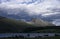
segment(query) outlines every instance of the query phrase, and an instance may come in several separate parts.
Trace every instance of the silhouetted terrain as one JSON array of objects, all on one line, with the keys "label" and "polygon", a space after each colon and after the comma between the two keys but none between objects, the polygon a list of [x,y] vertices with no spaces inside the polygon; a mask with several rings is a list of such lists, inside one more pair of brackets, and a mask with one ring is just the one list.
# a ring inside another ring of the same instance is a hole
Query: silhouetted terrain
[{"label": "silhouetted terrain", "polygon": [[3,17],[0,16],[0,33],[10,33],[8,32],[12,33],[25,32],[37,32],[41,30],[45,30],[43,31],[47,30],[48,32],[48,29],[55,29],[56,31],[56,29],[60,30],[60,27],[56,26],[51,25],[53,26],[44,26],[42,27],[41,25],[39,26],[31,24],[29,24],[25,22],[20,20],[16,20]]}]

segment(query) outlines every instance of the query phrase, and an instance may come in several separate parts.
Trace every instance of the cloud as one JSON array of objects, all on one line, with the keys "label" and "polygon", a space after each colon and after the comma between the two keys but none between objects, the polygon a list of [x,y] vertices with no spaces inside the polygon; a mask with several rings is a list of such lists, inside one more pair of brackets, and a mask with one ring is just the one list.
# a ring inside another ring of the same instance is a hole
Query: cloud
[{"label": "cloud", "polygon": [[3,3],[7,3],[5,2],[14,3],[32,3],[37,1],[39,0],[0,0],[2,4]]},{"label": "cloud", "polygon": [[8,2],[5,0],[5,3],[4,1],[0,4],[0,8],[5,9],[8,13],[9,14],[20,14],[17,12],[20,12],[20,10],[24,10],[30,15],[36,15],[43,14],[41,15],[48,14],[49,14],[53,12],[54,13],[58,12],[57,11],[53,11],[53,7],[55,10],[56,6],[58,8],[60,8],[60,2],[57,0],[11,0]]},{"label": "cloud", "polygon": [[60,26],[60,19],[55,19],[52,23],[56,25],[56,26]]}]

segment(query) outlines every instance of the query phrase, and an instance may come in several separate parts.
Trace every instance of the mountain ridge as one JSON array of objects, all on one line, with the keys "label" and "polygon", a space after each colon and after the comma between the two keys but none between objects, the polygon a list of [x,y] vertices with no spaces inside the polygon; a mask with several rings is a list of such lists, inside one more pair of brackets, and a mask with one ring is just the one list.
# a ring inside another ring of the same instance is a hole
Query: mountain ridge
[{"label": "mountain ridge", "polygon": [[[43,27],[40,25],[38,26],[34,24],[30,24],[20,20],[16,20],[3,17],[0,16],[0,33],[1,33],[5,32],[3,33],[11,32],[9,33],[14,32],[12,33],[17,32],[25,32],[27,28],[28,32],[31,32],[29,30],[33,29],[32,30],[32,31],[36,29],[39,30],[36,28],[40,27],[39,28]],[[52,26],[54,26],[53,24]]]}]

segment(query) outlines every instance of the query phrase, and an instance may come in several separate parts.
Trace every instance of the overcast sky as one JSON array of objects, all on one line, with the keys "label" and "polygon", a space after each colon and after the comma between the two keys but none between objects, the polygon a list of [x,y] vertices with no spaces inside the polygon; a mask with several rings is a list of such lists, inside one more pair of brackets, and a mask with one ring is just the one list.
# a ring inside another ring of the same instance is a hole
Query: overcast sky
[{"label": "overcast sky", "polygon": [[[35,13],[37,16],[38,14],[43,14],[44,17],[46,15],[56,14],[60,12],[58,10],[60,10],[60,1],[59,0],[0,0],[0,8],[6,8],[6,9],[15,9],[15,8],[19,8],[19,9],[25,9],[25,11],[27,11],[29,15],[30,14],[30,15],[34,15]],[[18,14],[17,12],[16,13],[13,13],[13,14]],[[54,9],[57,8],[57,10]],[[55,10],[55,11],[54,11]],[[11,14],[12,14],[12,13]]]}]

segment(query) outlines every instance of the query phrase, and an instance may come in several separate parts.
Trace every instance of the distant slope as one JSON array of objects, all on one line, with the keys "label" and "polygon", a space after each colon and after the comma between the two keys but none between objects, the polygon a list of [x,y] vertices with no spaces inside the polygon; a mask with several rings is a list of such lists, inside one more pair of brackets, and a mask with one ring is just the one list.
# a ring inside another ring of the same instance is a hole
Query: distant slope
[{"label": "distant slope", "polygon": [[27,23],[31,24],[42,27],[47,26],[55,26],[55,25],[46,21],[40,20],[42,19],[36,18],[38,19],[32,19],[32,21]]},{"label": "distant slope", "polygon": [[9,32],[13,33],[18,32],[29,32],[42,29],[44,28],[40,28],[43,26],[39,25],[39,26],[33,24],[29,24],[23,21],[19,20],[20,21],[16,20],[3,17],[0,16],[0,33],[5,33]]},{"label": "distant slope", "polygon": [[28,24],[24,22],[11,19],[10,19],[3,17],[0,16],[0,32],[23,32],[24,29],[30,27],[35,27],[32,25]]}]

